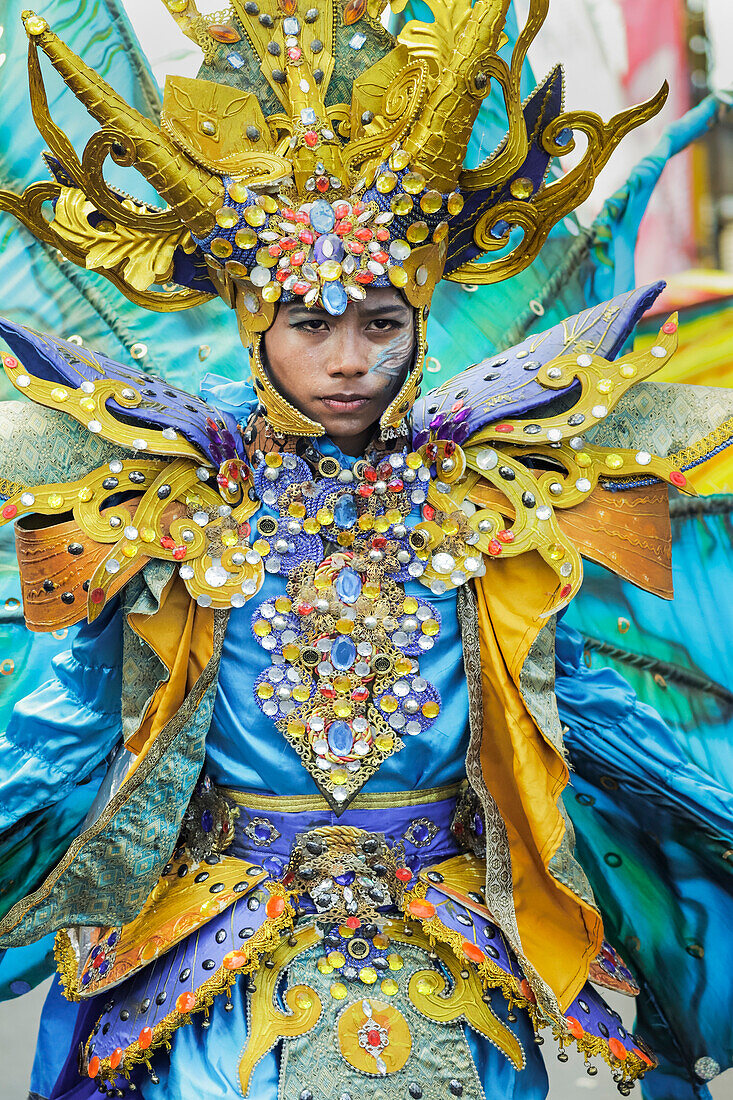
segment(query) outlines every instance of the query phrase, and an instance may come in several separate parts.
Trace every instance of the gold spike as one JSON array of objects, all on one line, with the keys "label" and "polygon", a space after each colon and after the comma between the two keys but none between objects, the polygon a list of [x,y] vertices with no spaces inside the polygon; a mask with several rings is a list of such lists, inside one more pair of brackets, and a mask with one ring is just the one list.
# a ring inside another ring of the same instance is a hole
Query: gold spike
[{"label": "gold spike", "polygon": [[48,28],[47,22],[31,12],[23,12],[23,20],[33,51],[39,45],[67,85],[92,116],[104,125],[106,130],[116,131],[115,138],[129,154],[129,160],[151,184],[164,200],[174,207],[181,221],[197,236],[207,236],[214,224],[213,210],[221,204],[223,185],[219,178],[191,161],[150,121],[129,105]]}]

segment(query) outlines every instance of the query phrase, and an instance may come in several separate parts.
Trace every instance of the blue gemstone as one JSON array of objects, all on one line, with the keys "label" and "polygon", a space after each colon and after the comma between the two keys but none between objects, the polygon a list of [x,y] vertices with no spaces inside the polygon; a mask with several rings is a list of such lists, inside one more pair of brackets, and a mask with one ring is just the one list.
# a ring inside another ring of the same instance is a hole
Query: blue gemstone
[{"label": "blue gemstone", "polygon": [[353,737],[352,732],[348,724],[342,721],[336,721],[331,723],[328,729],[327,739],[329,748],[334,755],[342,757],[349,754],[353,745]]},{"label": "blue gemstone", "polygon": [[322,199],[318,199],[312,205],[310,211],[310,219],[311,225],[316,232],[320,234],[329,233],[333,230],[335,223],[335,213],[329,202]]},{"label": "blue gemstone", "polygon": [[359,574],[351,568],[343,568],[339,573],[335,582],[335,586],[337,594],[344,603],[351,604],[355,603],[362,591],[362,583]]},{"label": "blue gemstone", "polygon": [[341,636],[333,642],[330,652],[331,663],[339,670],[345,670],[350,668],[354,661],[356,656],[356,648],[353,642],[347,637]]},{"label": "blue gemstone", "polygon": [[209,833],[213,827],[214,822],[212,813],[207,809],[203,811],[201,818],[201,825],[204,832]]},{"label": "blue gemstone", "polygon": [[243,67],[245,63],[241,55],[235,52],[231,52],[227,57],[227,61],[232,68],[239,69]]},{"label": "blue gemstone", "polygon": [[320,264],[325,261],[331,259],[337,262],[341,262],[344,256],[344,247],[341,238],[334,234],[324,234],[316,239],[314,246],[314,254],[316,262]]},{"label": "blue gemstone", "polygon": [[260,824],[256,824],[253,829],[256,838],[261,841],[268,841],[272,839],[272,828],[270,825]]},{"label": "blue gemstone", "polygon": [[479,814],[475,814],[474,819],[474,830],[477,836],[482,836],[484,829],[483,820]]},{"label": "blue gemstone", "polygon": [[334,281],[326,283],[321,292],[321,299],[326,310],[333,316],[341,316],[345,311],[348,304],[348,297],[342,284],[338,281]]},{"label": "blue gemstone", "polygon": [[343,529],[349,529],[354,526],[357,520],[357,512],[355,500],[352,495],[347,493],[339,497],[333,509],[334,519],[336,525]]},{"label": "blue gemstone", "polygon": [[430,833],[427,826],[418,822],[412,826],[412,835],[415,841],[419,843],[424,843],[430,840]]}]

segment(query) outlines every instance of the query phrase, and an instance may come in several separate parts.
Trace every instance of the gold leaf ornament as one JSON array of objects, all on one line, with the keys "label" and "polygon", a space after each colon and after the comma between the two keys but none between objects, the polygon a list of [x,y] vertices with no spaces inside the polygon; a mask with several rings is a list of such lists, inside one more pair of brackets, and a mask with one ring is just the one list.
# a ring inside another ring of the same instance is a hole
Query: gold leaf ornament
[{"label": "gold leaf ornament", "polygon": [[[154,284],[166,283],[172,277],[174,253],[178,247],[190,246],[190,233],[184,226],[175,232],[153,231],[143,236],[120,224],[105,218],[93,227],[88,218],[98,211],[80,189],[62,187],[56,205],[52,224],[59,237],[85,253],[87,269],[118,270],[135,290],[144,291]],[[120,204],[124,209],[143,215],[146,208],[126,199]]]}]

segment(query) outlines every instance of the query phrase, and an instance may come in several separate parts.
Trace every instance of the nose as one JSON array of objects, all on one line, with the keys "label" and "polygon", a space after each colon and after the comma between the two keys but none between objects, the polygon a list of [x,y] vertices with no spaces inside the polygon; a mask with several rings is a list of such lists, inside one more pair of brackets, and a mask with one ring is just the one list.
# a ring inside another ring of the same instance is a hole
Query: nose
[{"label": "nose", "polygon": [[338,338],[329,349],[328,372],[331,377],[354,378],[363,377],[368,371],[370,366],[367,351],[360,339],[360,334],[348,325],[341,325],[338,331]]}]

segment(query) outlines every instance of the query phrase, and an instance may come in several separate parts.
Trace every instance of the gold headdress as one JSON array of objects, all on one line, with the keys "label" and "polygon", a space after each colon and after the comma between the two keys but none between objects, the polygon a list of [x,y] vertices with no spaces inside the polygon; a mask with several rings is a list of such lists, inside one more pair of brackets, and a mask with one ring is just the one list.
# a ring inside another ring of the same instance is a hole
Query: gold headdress
[{"label": "gold headdress", "polygon": [[[272,386],[258,354],[260,334],[270,326],[277,301],[298,297],[338,315],[371,286],[397,286],[420,314],[416,365],[382,418],[382,428],[399,425],[418,393],[425,350],[424,324],[432,292],[439,278],[482,284],[508,278],[533,261],[553,224],[586,198],[596,176],[622,137],[661,108],[667,88],[647,103],[620,113],[606,124],[589,112],[562,113],[562,77],[558,69],[522,105],[519,88],[525,55],[546,14],[548,0],[534,0],[509,62],[500,57],[508,0],[430,0],[434,23],[408,22],[396,39],[380,23],[388,0],[236,0],[225,15],[201,16],[191,0],[167,0],[167,6],[186,34],[201,46],[205,60],[198,79],[168,78],[160,128],[131,108],[33,13],[25,12],[33,118],[49,145],[54,181],[31,185],[22,196],[0,191],[0,204],[74,262],[100,270],[131,299],[156,311],[185,308],[216,292],[237,312],[244,343],[254,345],[253,374],[270,421],[280,431],[312,435],[323,430],[291,407]],[[102,125],[79,158],[49,116],[37,51],[39,46],[83,105]],[[462,168],[472,128],[493,80],[502,87],[509,130],[497,149],[475,170]],[[169,206],[160,212],[111,190],[101,176],[106,156],[139,169]],[[586,134],[588,146],[579,164],[564,177],[545,185],[549,158],[573,149],[575,128]],[[54,216],[46,221],[41,207],[51,200]],[[514,226],[523,230],[518,244],[509,237]],[[173,280],[178,290],[153,290]],[[500,252],[490,263],[478,257]]]}]

